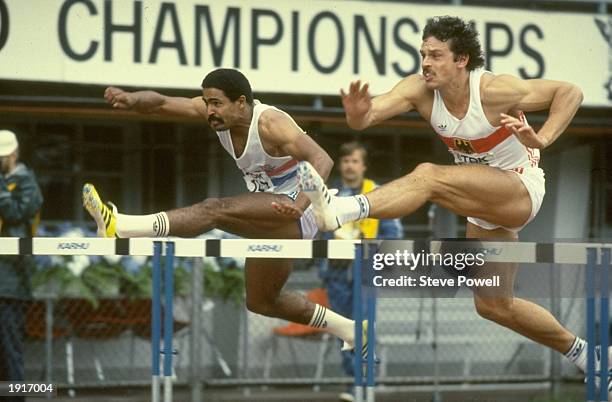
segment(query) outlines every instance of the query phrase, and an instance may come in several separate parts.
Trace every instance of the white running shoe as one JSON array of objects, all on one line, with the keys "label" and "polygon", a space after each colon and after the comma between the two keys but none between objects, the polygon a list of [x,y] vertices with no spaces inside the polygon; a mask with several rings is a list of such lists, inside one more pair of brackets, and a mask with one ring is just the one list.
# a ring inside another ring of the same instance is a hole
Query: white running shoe
[{"label": "white running shoe", "polygon": [[[368,320],[364,320],[362,326],[362,349],[361,353],[362,359],[365,365],[368,355],[368,343],[367,330],[369,325]],[[350,351],[351,353],[355,353],[355,346],[348,343],[348,342],[344,341],[341,348],[341,351]],[[376,354],[374,356],[374,363],[379,365],[380,360]]]},{"label": "white running shoe", "polygon": [[[362,358],[365,359],[367,358],[368,341],[367,336],[368,320],[364,320],[362,324]],[[354,349],[355,349],[354,345],[349,344],[348,342],[344,341],[341,348],[341,351],[350,351],[354,353]]]},{"label": "white running shoe", "polygon": [[[598,344],[595,348],[595,369],[596,375],[595,379],[596,391],[596,395],[599,395],[599,390],[601,378],[601,370],[600,372],[601,364],[601,348]],[[608,375],[608,400],[612,402],[612,378],[610,378],[611,371],[610,367],[612,366],[612,345],[608,349],[608,368],[609,366]],[[586,377],[585,382],[586,384]]]},{"label": "white running shoe", "polygon": [[336,210],[335,199],[336,197],[332,195],[321,177],[308,161],[299,162],[297,171],[299,184],[301,189],[311,202],[317,226],[322,231],[333,231],[337,229],[341,226]]},{"label": "white running shoe", "polygon": [[354,402],[355,400],[355,396],[354,385],[350,385],[346,391],[339,394],[339,401],[346,402]]}]

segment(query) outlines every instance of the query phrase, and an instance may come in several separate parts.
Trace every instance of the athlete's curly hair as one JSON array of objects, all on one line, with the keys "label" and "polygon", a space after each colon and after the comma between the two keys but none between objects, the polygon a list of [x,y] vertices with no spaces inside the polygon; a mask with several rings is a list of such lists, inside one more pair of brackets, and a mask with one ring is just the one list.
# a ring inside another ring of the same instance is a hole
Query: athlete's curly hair
[{"label": "athlete's curly hair", "polygon": [[446,16],[439,16],[429,20],[424,29],[422,39],[424,40],[432,36],[441,41],[448,42],[450,49],[455,56],[455,62],[458,55],[467,55],[469,58],[466,68],[470,71],[483,66],[484,64],[484,57],[478,37],[478,33],[473,25],[464,21],[458,17]]},{"label": "athlete's curly hair", "polygon": [[203,80],[201,86],[203,88],[216,88],[222,90],[229,99],[234,102],[242,95],[244,95],[248,104],[253,104],[253,96],[250,84],[246,77],[239,71],[234,69],[220,68],[209,73]]}]

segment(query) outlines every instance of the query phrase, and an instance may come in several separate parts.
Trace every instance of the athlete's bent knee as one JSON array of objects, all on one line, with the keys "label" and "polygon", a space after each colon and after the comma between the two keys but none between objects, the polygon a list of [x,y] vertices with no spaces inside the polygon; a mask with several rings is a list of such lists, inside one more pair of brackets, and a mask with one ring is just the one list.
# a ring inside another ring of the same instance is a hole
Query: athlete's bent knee
[{"label": "athlete's bent knee", "polygon": [[209,210],[216,210],[221,208],[222,207],[222,203],[221,199],[217,198],[207,198],[200,203],[202,208]]},{"label": "athlete's bent knee", "polygon": [[433,177],[439,174],[440,172],[440,166],[427,162],[422,162],[424,163],[419,163],[413,171],[412,173],[420,176],[429,177]]},{"label": "athlete's bent knee", "polygon": [[246,302],[246,306],[248,310],[254,313],[266,316],[273,317],[275,316],[275,307],[276,303],[273,300],[257,298],[257,299],[247,297]]},{"label": "athlete's bent knee", "polygon": [[216,222],[218,217],[222,212],[223,206],[223,202],[218,198],[209,198],[204,200],[199,203],[200,210],[203,215],[211,221]]},{"label": "athlete's bent knee", "polygon": [[421,193],[427,196],[427,200],[433,201],[437,195],[444,192],[445,188],[443,179],[445,172],[441,166],[426,162],[418,164],[412,172],[405,176],[409,186],[417,185]]},{"label": "athlete's bent knee", "polygon": [[476,299],[475,302],[476,311],[481,317],[497,323],[503,323],[507,322],[511,319],[513,302],[511,298],[492,298],[490,299]]}]

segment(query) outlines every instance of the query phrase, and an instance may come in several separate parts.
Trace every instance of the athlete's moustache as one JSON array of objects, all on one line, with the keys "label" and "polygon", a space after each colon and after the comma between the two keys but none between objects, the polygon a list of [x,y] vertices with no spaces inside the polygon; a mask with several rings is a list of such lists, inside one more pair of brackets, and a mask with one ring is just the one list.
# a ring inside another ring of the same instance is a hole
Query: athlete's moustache
[{"label": "athlete's moustache", "polygon": [[211,123],[214,121],[219,122],[217,123],[222,123],[224,122],[223,119],[220,118],[215,116],[211,116],[208,118],[208,122]]}]

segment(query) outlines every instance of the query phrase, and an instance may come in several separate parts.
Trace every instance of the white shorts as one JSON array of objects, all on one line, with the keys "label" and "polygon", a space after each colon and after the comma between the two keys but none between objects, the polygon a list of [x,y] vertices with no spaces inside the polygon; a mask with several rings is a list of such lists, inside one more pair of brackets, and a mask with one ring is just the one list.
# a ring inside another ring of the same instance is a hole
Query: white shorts
[{"label": "white shorts", "polygon": [[[301,234],[301,238],[304,239],[310,240],[314,238],[318,232],[318,227],[317,227],[313,211],[311,205],[309,205],[302,215],[299,221],[299,227]],[[299,194],[299,191],[295,191],[288,193],[279,193],[289,197],[294,203]]]},{"label": "white shorts", "polygon": [[304,212],[300,219],[299,224],[302,236],[302,239],[306,239],[308,240],[313,239],[316,235],[318,231],[318,227],[317,227],[311,204],[307,208]]},{"label": "white shorts", "polygon": [[535,218],[542,204],[545,193],[545,176],[544,172],[541,168],[538,167],[534,168],[526,168],[520,173],[516,171],[512,170],[512,172],[516,173],[528,191],[531,201],[532,208],[531,213],[527,221],[522,226],[514,228],[509,228],[491,223],[481,219],[470,217],[466,218],[469,222],[482,228],[488,230],[496,229],[500,227],[514,232],[518,232]]}]

